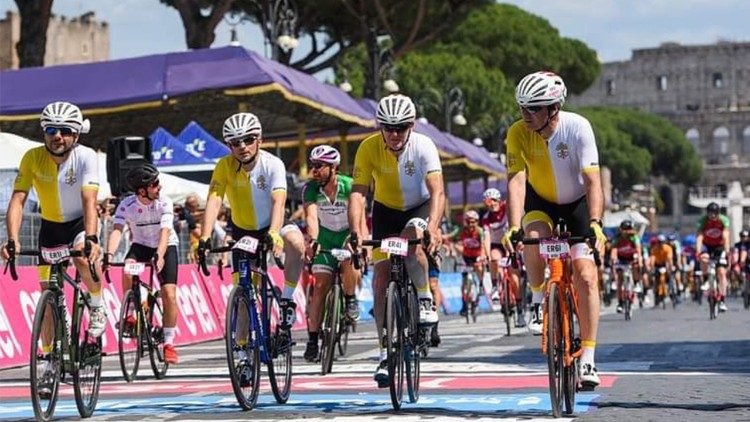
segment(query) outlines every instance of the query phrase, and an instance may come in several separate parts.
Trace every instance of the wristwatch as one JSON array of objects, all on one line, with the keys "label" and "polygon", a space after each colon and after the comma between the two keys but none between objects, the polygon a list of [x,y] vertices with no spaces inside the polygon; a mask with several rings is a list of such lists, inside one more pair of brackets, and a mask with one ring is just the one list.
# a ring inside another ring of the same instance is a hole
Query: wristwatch
[{"label": "wristwatch", "polygon": [[590,223],[595,223],[599,225],[601,229],[602,226],[603,228],[603,223],[601,219],[590,219]]},{"label": "wristwatch", "polygon": [[87,235],[85,236],[85,240],[98,244],[98,236],[94,234],[95,235]]}]

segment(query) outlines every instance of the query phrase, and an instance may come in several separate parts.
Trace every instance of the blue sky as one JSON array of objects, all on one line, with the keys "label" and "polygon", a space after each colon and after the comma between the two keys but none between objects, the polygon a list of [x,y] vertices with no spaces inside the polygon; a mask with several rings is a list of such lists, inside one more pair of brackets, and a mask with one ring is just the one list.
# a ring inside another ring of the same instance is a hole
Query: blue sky
[{"label": "blue sky", "polygon": [[[597,51],[601,61],[629,60],[632,49],[658,46],[661,42],[674,41],[686,44],[709,44],[721,39],[736,41],[750,41],[750,30],[747,21],[750,14],[750,1],[744,0],[510,0],[502,2],[517,5],[530,12],[545,18],[564,36],[579,39]],[[116,59],[143,55],[185,50],[184,31],[177,11],[162,4],[157,0],[56,0],[53,5],[53,13],[74,16],[93,9],[99,18],[110,23],[111,58]],[[240,27],[239,38],[244,46],[260,52],[264,51],[260,30],[249,24]],[[217,31],[217,39],[213,46],[223,46],[229,43],[229,26],[222,22]],[[14,0],[0,0],[0,12],[16,8]]]}]

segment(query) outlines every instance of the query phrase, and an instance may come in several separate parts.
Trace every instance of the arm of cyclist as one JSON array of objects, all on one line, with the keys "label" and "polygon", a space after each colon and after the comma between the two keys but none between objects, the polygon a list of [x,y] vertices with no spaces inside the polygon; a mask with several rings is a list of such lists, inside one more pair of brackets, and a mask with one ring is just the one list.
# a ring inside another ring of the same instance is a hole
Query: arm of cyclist
[{"label": "arm of cyclist", "polygon": [[[120,243],[122,236],[124,228],[124,224],[119,223],[115,223],[113,229],[110,234],[108,238],[108,242],[106,250],[106,254],[107,258],[105,261],[107,264],[111,262],[111,260],[115,253]],[[102,268],[106,272],[106,266]]]},{"label": "arm of cyclist", "polygon": [[362,231],[362,221],[364,218],[365,198],[369,190],[369,186],[354,184],[350,195],[348,213],[349,226],[352,233],[358,242],[357,247],[361,244],[364,234]]},{"label": "arm of cyclist", "polygon": [[435,253],[441,242],[440,235],[438,229],[444,212],[445,204],[445,196],[442,172],[434,172],[428,174],[426,178],[426,184],[430,197],[430,208],[428,226],[428,230],[430,234],[430,242],[426,251],[431,255]]},{"label": "arm of cyclist", "polygon": [[208,248],[210,248],[210,240],[214,225],[218,216],[222,203],[222,197],[209,192],[206,202],[206,204],[203,216],[203,222],[201,226],[201,233],[198,250],[198,256],[199,260],[204,259]]},{"label": "arm of cyclist", "polygon": [[[11,196],[6,215],[6,219],[7,239],[14,240],[16,250],[21,250],[21,245],[19,239],[19,233],[23,216],[23,209],[28,193],[24,191],[15,190]],[[9,255],[6,248],[7,242],[2,246],[2,258],[6,261],[9,257]]]},{"label": "arm of cyclist", "polygon": [[724,245],[725,252],[728,257],[730,252],[731,246],[730,233],[728,228],[724,228],[722,234]]},{"label": "arm of cyclist", "polygon": [[583,169],[582,174],[587,193],[587,203],[589,211],[590,226],[596,238],[596,246],[599,250],[600,254],[603,254],[605,243],[606,245],[606,237],[603,232],[602,219],[604,205],[603,192],[600,174],[598,166],[594,168]]},{"label": "arm of cyclist", "polygon": [[284,210],[286,199],[286,189],[276,189],[271,194],[272,199],[271,218],[270,225],[268,233],[274,242],[273,251],[274,256],[278,258],[281,254],[283,252],[284,242],[279,233],[279,231],[283,225],[284,215]]},{"label": "arm of cyclist", "polygon": [[317,251],[318,243],[317,241],[319,234],[318,208],[316,202],[305,202],[303,206],[304,208],[307,227],[307,233],[310,238],[310,242],[306,250],[306,256],[308,261],[313,259]]},{"label": "arm of cyclist", "polygon": [[[84,215],[84,225],[86,237],[90,244],[91,249],[88,255],[89,261],[95,261],[99,258],[101,246],[98,243],[98,236],[99,222],[97,204],[97,189],[92,189],[84,187],[81,191],[81,196]],[[93,239],[97,239],[97,241],[93,241]]]},{"label": "arm of cyclist", "polygon": [[513,250],[514,248],[511,239],[520,229],[521,222],[523,215],[523,210],[524,200],[526,193],[526,175],[525,171],[519,171],[514,173],[509,173],[508,178],[508,221],[509,227],[504,236],[502,241],[507,250]]}]

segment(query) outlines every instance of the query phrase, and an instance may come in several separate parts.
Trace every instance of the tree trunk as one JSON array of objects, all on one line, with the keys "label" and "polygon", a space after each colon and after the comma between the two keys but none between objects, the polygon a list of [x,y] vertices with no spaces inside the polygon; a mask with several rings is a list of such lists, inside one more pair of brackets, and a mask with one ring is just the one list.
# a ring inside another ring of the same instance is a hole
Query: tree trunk
[{"label": "tree trunk", "polygon": [[53,0],[16,0],[17,5],[21,19],[21,32],[19,41],[16,45],[16,50],[19,60],[19,64],[20,68],[29,67],[44,66],[44,58],[46,50],[47,33]]},{"label": "tree trunk", "polygon": [[180,14],[185,30],[186,43],[188,48],[193,49],[207,48],[211,46],[215,39],[215,29],[232,6],[234,0],[219,0],[215,1],[208,16],[204,16],[201,11],[201,3],[197,0],[174,0],[171,4]]}]

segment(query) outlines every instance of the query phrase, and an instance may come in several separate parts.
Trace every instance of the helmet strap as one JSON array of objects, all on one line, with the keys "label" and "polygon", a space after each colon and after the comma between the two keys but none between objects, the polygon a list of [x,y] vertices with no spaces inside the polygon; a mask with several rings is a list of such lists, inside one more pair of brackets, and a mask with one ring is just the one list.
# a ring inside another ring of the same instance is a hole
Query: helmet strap
[{"label": "helmet strap", "polygon": [[407,129],[407,133],[404,141],[400,149],[394,149],[390,147],[385,139],[385,135],[383,135],[383,139],[387,149],[395,153],[399,153],[403,151],[408,142],[409,142],[413,127],[409,127],[411,128]]},{"label": "helmet strap", "polygon": [[547,107],[547,113],[548,115],[545,124],[540,128],[536,130],[537,133],[541,135],[541,132],[545,130],[549,125],[554,118],[559,114],[560,108],[561,107],[557,107],[557,109],[551,112],[550,110],[555,107],[552,105],[548,106]]}]

